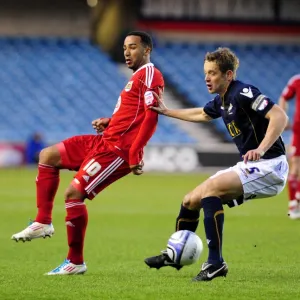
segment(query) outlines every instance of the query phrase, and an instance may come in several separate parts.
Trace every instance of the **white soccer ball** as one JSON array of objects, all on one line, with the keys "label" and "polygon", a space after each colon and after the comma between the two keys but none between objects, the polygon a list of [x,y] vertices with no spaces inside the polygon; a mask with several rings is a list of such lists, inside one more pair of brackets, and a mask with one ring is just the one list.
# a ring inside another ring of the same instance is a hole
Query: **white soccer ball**
[{"label": "white soccer ball", "polygon": [[198,235],[191,231],[187,230],[181,230],[172,234],[168,241],[167,247],[167,251],[168,255],[172,261],[178,264],[183,266],[192,264],[196,262],[199,258],[203,250],[203,245],[202,241]]}]

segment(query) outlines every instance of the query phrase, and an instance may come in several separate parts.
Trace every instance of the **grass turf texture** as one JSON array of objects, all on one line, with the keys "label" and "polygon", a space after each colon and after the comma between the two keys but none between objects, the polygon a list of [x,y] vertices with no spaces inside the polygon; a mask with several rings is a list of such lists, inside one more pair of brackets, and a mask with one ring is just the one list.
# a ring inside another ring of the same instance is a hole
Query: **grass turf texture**
[{"label": "grass turf texture", "polygon": [[[160,270],[150,269],[142,262],[145,257],[155,255],[166,246],[167,239],[174,231],[175,221],[183,195],[207,177],[199,174],[178,175],[145,174],[139,177],[130,175],[111,186],[91,202],[87,202],[89,213],[89,224],[87,232],[85,248],[85,260],[89,270],[84,276],[43,276],[44,273],[59,265],[64,259],[67,252],[63,192],[72,178],[72,172],[61,172],[61,183],[55,203],[54,216],[55,235],[50,239],[42,239],[17,243],[10,240],[11,235],[25,227],[29,218],[35,218],[35,169],[26,169],[10,170],[0,169],[1,221],[0,240],[1,244],[0,269],[0,299],[74,299],[79,297],[83,299],[149,299],[153,300],[214,299],[298,299],[300,294],[299,241],[300,222],[289,220],[286,215],[287,209],[286,191],[276,198],[256,200],[236,208],[225,208],[224,256],[229,266],[229,273],[226,279],[220,278],[208,283],[192,283],[191,279],[199,272],[200,265],[207,257],[206,246],[199,262],[180,271],[170,268],[164,268]],[[203,215],[197,233],[205,243],[205,238],[202,222]]]}]

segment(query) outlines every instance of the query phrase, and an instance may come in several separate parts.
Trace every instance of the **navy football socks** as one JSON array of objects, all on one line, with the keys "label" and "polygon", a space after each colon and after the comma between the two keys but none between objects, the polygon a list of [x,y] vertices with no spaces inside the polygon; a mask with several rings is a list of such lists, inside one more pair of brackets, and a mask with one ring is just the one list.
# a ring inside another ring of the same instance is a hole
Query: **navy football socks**
[{"label": "navy football socks", "polygon": [[204,224],[208,246],[209,252],[208,259],[207,263],[217,265],[223,262],[222,253],[223,226],[224,222],[224,212],[222,204],[221,199],[217,197],[212,196],[208,197],[202,199],[201,203],[204,213]]},{"label": "navy football socks", "polygon": [[176,224],[175,229],[176,231],[183,230],[189,230],[195,232],[198,226],[200,213],[198,210],[190,210],[181,204],[181,208],[178,216],[176,220]]}]

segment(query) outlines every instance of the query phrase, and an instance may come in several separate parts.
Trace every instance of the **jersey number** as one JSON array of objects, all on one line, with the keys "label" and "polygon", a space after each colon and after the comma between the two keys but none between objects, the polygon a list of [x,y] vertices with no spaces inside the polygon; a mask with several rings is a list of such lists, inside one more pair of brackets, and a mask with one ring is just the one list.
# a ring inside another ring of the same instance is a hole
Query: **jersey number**
[{"label": "jersey number", "polygon": [[252,168],[246,168],[245,170],[248,174],[252,174],[256,172],[260,172],[259,168],[255,167],[250,167]]},{"label": "jersey number", "polygon": [[235,137],[239,135],[240,133],[241,135],[241,131],[240,130],[236,125],[234,121],[231,121],[233,122],[227,124],[227,127],[229,132],[231,136],[231,137]]},{"label": "jersey number", "polygon": [[101,168],[101,165],[93,159],[82,169],[90,176],[94,176],[97,172],[99,172]]}]

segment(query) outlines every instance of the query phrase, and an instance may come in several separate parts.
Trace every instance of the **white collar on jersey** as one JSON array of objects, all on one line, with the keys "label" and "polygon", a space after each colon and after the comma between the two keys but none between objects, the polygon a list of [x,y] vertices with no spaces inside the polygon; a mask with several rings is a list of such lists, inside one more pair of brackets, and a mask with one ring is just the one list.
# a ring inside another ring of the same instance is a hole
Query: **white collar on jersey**
[{"label": "white collar on jersey", "polygon": [[154,66],[154,64],[152,63],[148,63],[142,66],[133,73],[133,75],[142,69],[148,66]]}]

